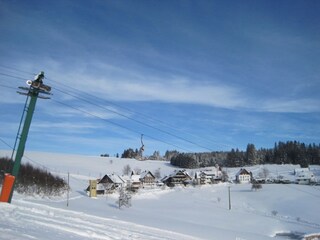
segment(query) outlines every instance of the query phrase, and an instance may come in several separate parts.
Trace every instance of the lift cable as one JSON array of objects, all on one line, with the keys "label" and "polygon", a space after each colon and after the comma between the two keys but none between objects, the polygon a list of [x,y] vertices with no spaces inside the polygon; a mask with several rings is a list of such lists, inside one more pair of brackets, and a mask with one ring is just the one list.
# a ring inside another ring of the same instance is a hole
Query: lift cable
[{"label": "lift cable", "polygon": [[16,72],[19,72],[32,75],[33,76],[37,74],[38,73],[33,73],[26,71],[13,67],[8,66],[1,64],[0,63],[0,67],[6,69],[12,70]]},{"label": "lift cable", "polygon": [[[127,116],[116,111],[111,110],[103,106],[97,104],[84,98],[74,95],[55,87],[57,90],[63,93],[93,105],[97,106],[106,110],[122,116],[145,126],[149,127],[166,134],[171,135],[171,136],[179,139],[209,151],[213,151],[212,149],[208,148],[197,143],[189,140],[185,138],[179,136],[168,131],[163,130],[159,128],[138,120]],[[178,130],[175,126],[171,126],[171,125],[158,119],[154,119],[154,118],[142,113],[136,112],[130,109],[114,103],[110,101],[105,100],[93,95],[87,93],[52,79],[46,77],[44,77],[50,81],[57,83],[59,86],[62,85],[68,88],[68,90],[73,89],[73,91],[80,93],[82,95],[86,94],[87,95],[103,101],[108,103],[109,104],[122,108],[132,113],[136,114],[140,116],[144,116],[146,118],[150,118],[147,120],[151,120],[157,123],[160,123],[176,131]],[[25,73],[32,74],[29,72],[23,71],[16,68],[8,67],[9,66],[0,65],[0,66],[17,71]],[[189,133],[190,132],[184,132],[184,134],[187,134],[193,137],[201,138],[205,139],[203,137]],[[4,74],[4,75],[21,79],[26,80],[23,78],[6,74]],[[212,141],[206,138],[205,140],[214,144],[217,144],[217,142]]]},{"label": "lift cable", "polygon": [[[78,99],[85,102],[101,108],[108,111],[126,118],[130,120],[153,129],[184,141],[209,151],[213,151],[213,150],[194,142],[187,139],[179,136],[168,131],[163,130],[159,128],[146,123],[133,118],[126,115],[113,110],[109,109],[104,106],[98,104],[88,100],[87,99],[67,92],[58,87],[59,88],[55,87],[55,91],[56,90],[62,93]],[[16,76],[0,73],[1,74],[7,76],[13,77],[14,78],[26,80],[23,78]],[[47,79],[51,81],[55,82],[61,85],[60,83],[54,80],[46,78]],[[61,84],[69,88],[73,88],[65,84]],[[83,93],[81,91],[74,88],[73,89],[78,92]],[[128,110],[134,113],[133,111],[127,108],[122,107],[123,108]],[[113,104],[119,107],[120,107],[122,106],[115,104]],[[92,96],[94,95],[87,94],[87,95]],[[172,127],[172,128],[176,130],[177,129]],[[108,103],[112,103],[110,102],[108,101]]]},{"label": "lift cable", "polygon": [[[55,89],[65,94],[78,99],[85,102],[101,108],[108,111],[121,116],[145,126],[152,128],[158,131],[169,135],[199,147],[207,150],[211,152],[213,150],[204,146],[201,145],[193,141],[191,141],[183,137],[181,137],[168,131],[164,130],[141,121],[118,112],[105,107],[106,106],[99,105],[82,97],[72,94],[60,89],[55,87]],[[82,94],[82,96],[84,92],[59,82],[52,79],[46,78],[50,81],[58,83],[59,85],[63,85],[67,87],[68,89],[72,89]],[[141,113],[138,113],[133,111],[128,108],[113,103],[109,101],[103,100],[105,101],[118,107],[119,107],[136,114],[141,115]],[[178,129],[160,120],[148,117],[153,121],[156,121],[161,123],[162,125],[166,125],[176,131]],[[2,65],[0,65],[0,66],[22,72],[26,73],[31,74],[31,73],[14,68]],[[26,79],[20,77],[2,73],[0,73],[0,74],[11,77],[25,80]],[[85,93],[87,95],[101,100],[101,98]],[[202,137],[187,132],[183,132],[196,137]],[[218,144],[215,142],[209,141],[215,144]],[[204,140],[208,141],[208,138]]]},{"label": "lift cable", "polygon": [[[70,108],[86,114],[100,119],[118,127],[122,128],[134,133],[141,134],[141,133],[132,129],[117,123],[111,121],[107,119],[101,117],[89,112],[78,108],[62,102],[57,100],[51,99],[53,101],[60,104]],[[149,135],[144,134],[144,136],[146,136],[151,139],[167,144],[188,152],[192,152],[190,150],[180,147],[179,146],[162,140],[158,138],[153,137]]]},{"label": "lift cable", "polygon": [[[123,109],[131,113],[141,116],[147,120],[150,120],[158,124],[160,123],[161,125],[171,129],[172,130],[181,132],[181,130],[177,129],[177,127],[161,120],[148,115],[137,111],[133,111],[132,109],[126,107],[101,98],[91,94],[87,93],[75,88],[59,82],[55,80],[47,78],[45,78],[60,85],[62,85],[68,88],[68,90],[71,89],[80,95],[86,95],[94,98],[109,104]],[[187,132],[184,131],[183,133],[188,135],[192,137],[201,138],[207,142],[209,142],[212,144],[218,144],[230,147],[230,146],[226,144],[222,144],[200,136]],[[210,151],[212,151],[212,149],[207,148],[189,141],[190,140],[187,140],[189,143],[197,145],[200,147]],[[137,121],[139,120],[133,119],[130,120]],[[185,137],[182,140],[186,141]],[[113,112],[117,114],[119,113],[117,112]],[[67,94],[69,93],[63,92]],[[181,137],[177,137],[180,138],[181,140]],[[92,104],[92,103],[93,102],[89,103]],[[168,134],[168,132],[165,133]],[[77,96],[72,96],[75,97]],[[176,137],[178,136],[173,136]]]},{"label": "lift cable", "polygon": [[0,73],[0,75],[1,75],[13,78],[24,80],[26,80],[26,79],[22,77],[16,76],[9,74],[4,73]]},{"label": "lift cable", "polygon": [[[135,133],[140,134],[141,134],[140,132],[133,130],[120,124],[115,123],[106,119],[100,117],[96,115],[86,111],[80,109],[67,104],[53,99],[51,99],[51,100],[60,104],[68,107],[86,114],[103,120],[109,122],[109,123],[119,127]],[[144,134],[146,136],[151,139],[155,140],[159,142],[166,143],[164,144],[170,145],[176,148],[189,152],[191,152],[191,151],[182,147],[179,147],[179,146],[162,140],[158,138],[157,138]],[[12,87],[6,86],[3,87],[11,88]],[[102,106],[97,105],[97,106],[102,107]],[[110,109],[105,109],[108,110]],[[1,83],[0,85],[1,87]],[[15,87],[14,89],[16,89]],[[63,92],[62,90],[61,92]],[[92,102],[91,104],[93,104]]]},{"label": "lift cable", "polygon": [[[23,157],[24,158],[28,160],[36,165],[37,165],[46,170],[52,173],[55,173],[55,171],[44,165],[34,160],[28,156],[24,154]],[[7,146],[12,150],[13,150],[13,147],[5,141],[0,137],[0,141]],[[83,180],[81,180],[77,178],[72,176],[72,174],[70,174],[70,177],[79,182],[83,183]]]},{"label": "lift cable", "polygon": [[151,125],[135,119],[126,115],[113,110],[107,108],[101,105],[95,103],[84,98],[68,93],[60,89],[56,88],[54,89],[57,90],[69,96],[71,96],[75,98],[85,102],[101,108],[108,111],[118,115],[126,118],[130,120],[138,123],[144,126],[154,129],[158,131],[166,134],[184,141],[202,148],[207,150],[212,151],[211,149],[207,148],[189,140],[181,137],[169,132],[153,126]]}]

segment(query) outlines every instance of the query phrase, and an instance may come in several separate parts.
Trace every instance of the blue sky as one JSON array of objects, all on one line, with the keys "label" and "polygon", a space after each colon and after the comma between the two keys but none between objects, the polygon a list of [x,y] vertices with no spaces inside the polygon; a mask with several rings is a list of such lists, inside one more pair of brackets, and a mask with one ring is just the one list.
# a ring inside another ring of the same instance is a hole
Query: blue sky
[{"label": "blue sky", "polygon": [[158,149],[162,155],[167,150],[195,152],[229,150],[233,148],[245,149],[248,143],[254,143],[257,148],[273,146],[275,142],[293,140],[308,143],[320,143],[320,66],[320,1],[123,1],[6,1],[0,0],[0,86],[1,90],[0,107],[2,114],[0,121],[0,148],[7,149],[5,142],[13,146],[23,108],[25,98],[16,94],[15,89],[40,71],[45,71],[45,82],[52,87],[52,100],[38,100],[27,143],[26,150],[74,153],[93,155],[104,153],[121,154],[125,148],[140,148],[140,135],[144,133],[145,154],[149,155]]}]

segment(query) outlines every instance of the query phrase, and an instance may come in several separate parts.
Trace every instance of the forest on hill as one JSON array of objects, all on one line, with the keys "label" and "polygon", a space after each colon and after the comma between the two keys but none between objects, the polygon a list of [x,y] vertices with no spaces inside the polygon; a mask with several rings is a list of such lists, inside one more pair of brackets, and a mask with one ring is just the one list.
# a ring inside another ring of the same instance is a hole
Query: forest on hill
[{"label": "forest on hill", "polygon": [[[307,144],[296,141],[292,141],[282,142],[280,141],[275,143],[273,148],[264,148],[256,149],[255,145],[251,143],[248,144],[246,150],[242,151],[238,149],[232,149],[228,151],[200,152],[196,153],[187,153],[179,152],[176,150],[167,150],[163,157],[161,156],[159,151],[155,151],[151,156],[144,156],[142,160],[161,160],[170,161],[172,165],[184,168],[195,168],[213,166],[218,165],[226,167],[238,167],[262,164],[300,164],[301,167],[306,167],[310,165],[320,165],[320,144]],[[141,158],[137,149],[128,148],[121,154],[121,158]],[[110,156],[106,154],[101,154],[101,156]],[[116,157],[120,157],[118,153]]]},{"label": "forest on hill", "polygon": [[268,149],[265,148],[257,149],[254,144],[248,144],[245,152],[238,149],[231,149],[231,151],[219,152],[189,153],[180,153],[176,151],[167,151],[165,155],[166,160],[170,161],[172,165],[184,168],[193,168],[213,166],[217,164],[226,167],[238,167],[261,164],[300,164],[301,167],[306,167],[309,165],[320,165],[320,144],[306,144],[295,141],[280,142],[274,144],[274,148]]}]

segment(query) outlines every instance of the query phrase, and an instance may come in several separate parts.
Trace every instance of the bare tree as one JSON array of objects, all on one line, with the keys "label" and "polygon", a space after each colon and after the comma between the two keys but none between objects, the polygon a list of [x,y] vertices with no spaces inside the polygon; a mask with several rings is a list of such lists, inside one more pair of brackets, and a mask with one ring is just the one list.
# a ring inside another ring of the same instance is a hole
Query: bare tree
[{"label": "bare tree", "polygon": [[123,170],[123,174],[125,175],[129,175],[131,171],[131,168],[129,164],[128,164],[124,166]]}]

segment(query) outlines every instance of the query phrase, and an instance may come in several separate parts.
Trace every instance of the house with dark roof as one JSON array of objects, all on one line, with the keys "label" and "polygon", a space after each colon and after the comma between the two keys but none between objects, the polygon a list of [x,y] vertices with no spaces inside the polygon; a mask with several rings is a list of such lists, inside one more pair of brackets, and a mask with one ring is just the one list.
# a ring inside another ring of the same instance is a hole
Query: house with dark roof
[{"label": "house with dark roof", "polygon": [[98,181],[97,188],[99,189],[99,193],[97,190],[97,194],[101,194],[114,192],[115,190],[120,188],[121,187],[125,186],[126,181],[121,177],[115,174],[106,174],[103,178]]},{"label": "house with dark roof", "polygon": [[140,174],[140,178],[139,179],[143,186],[151,186],[155,184],[155,179],[156,179],[154,175],[149,171],[145,171]]},{"label": "house with dark roof", "polygon": [[189,184],[192,180],[192,178],[188,173],[186,170],[178,170],[168,176],[164,177],[161,181],[168,186],[185,185]]},{"label": "house with dark roof", "polygon": [[241,168],[236,175],[236,182],[239,183],[250,183],[252,178],[252,173],[243,168]]}]

